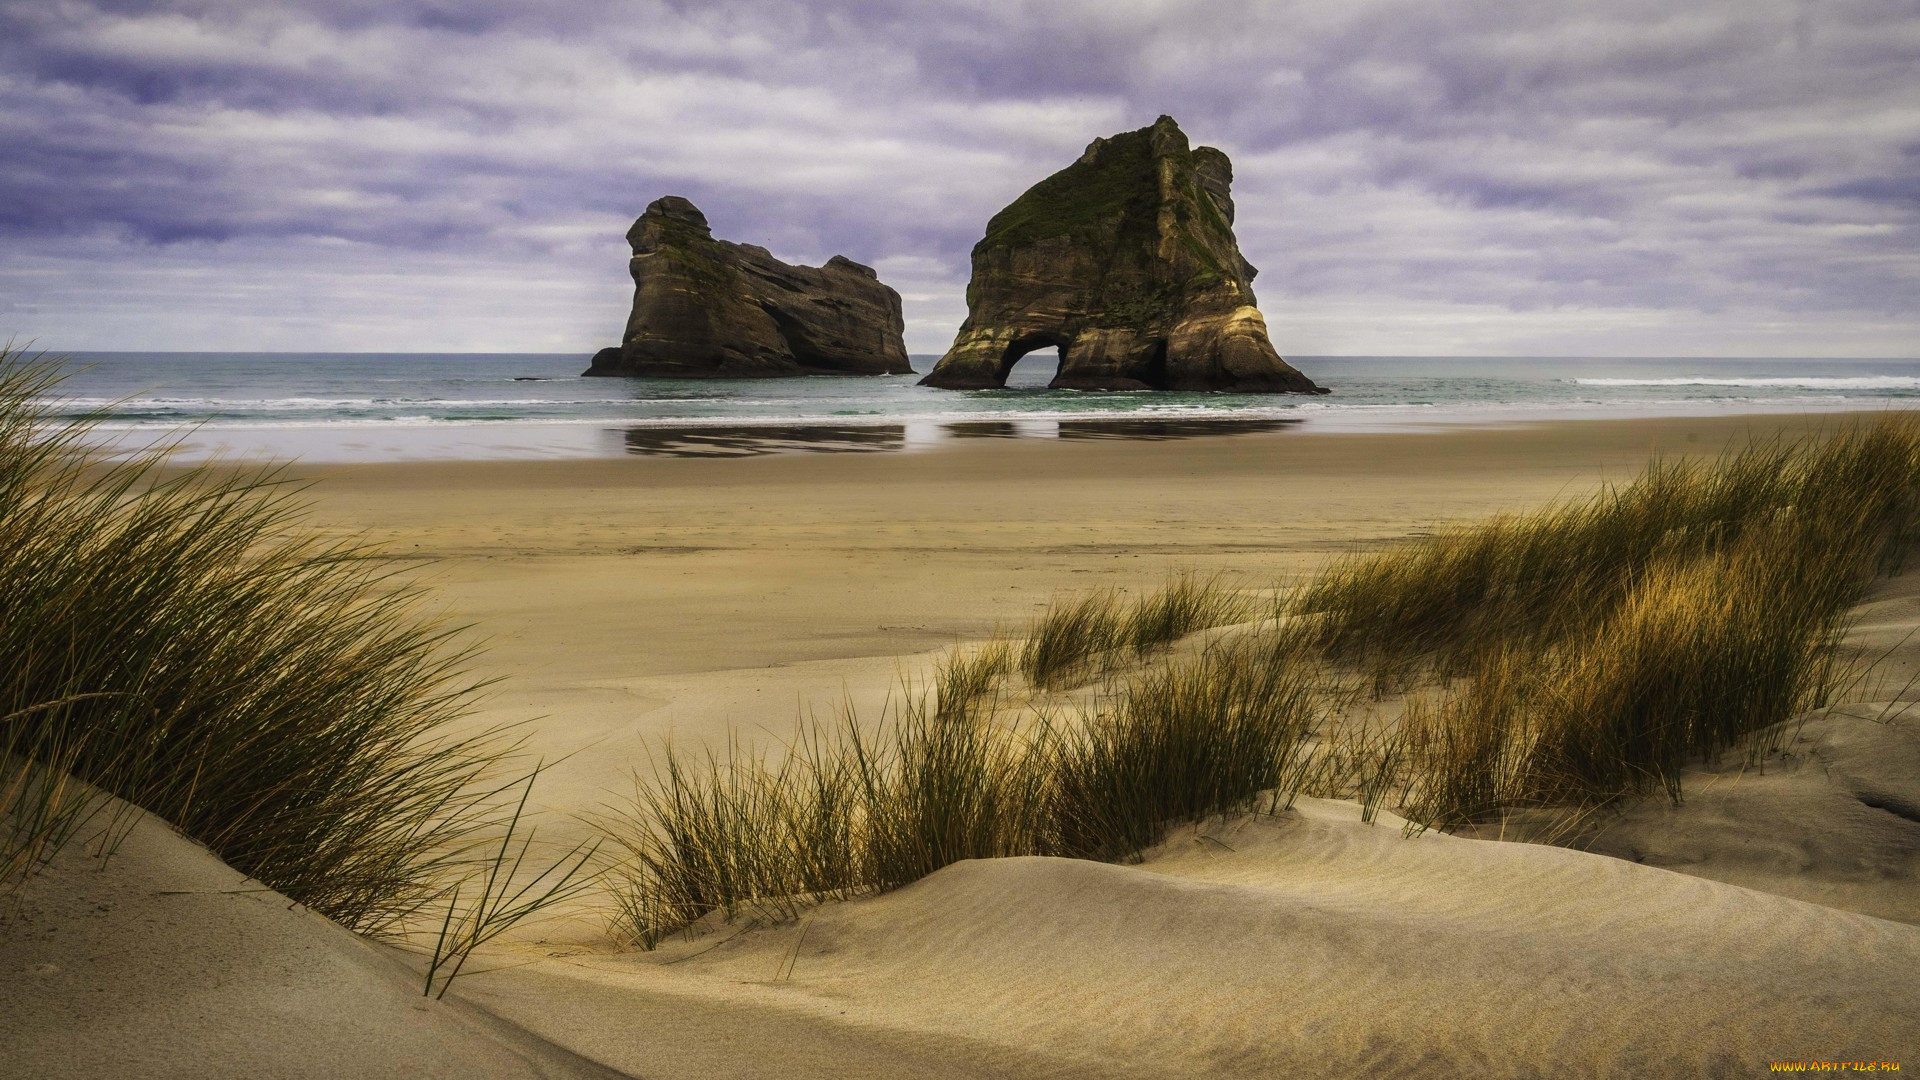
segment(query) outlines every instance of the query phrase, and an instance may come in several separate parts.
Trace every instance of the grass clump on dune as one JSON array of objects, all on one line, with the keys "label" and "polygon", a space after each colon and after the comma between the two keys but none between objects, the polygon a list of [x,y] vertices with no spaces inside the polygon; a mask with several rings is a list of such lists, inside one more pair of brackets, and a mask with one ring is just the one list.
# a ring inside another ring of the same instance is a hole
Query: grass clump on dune
[{"label": "grass clump on dune", "polygon": [[1121,602],[1113,590],[1100,590],[1070,602],[1055,601],[1035,623],[1020,654],[1020,671],[1034,687],[1045,689],[1062,686],[1085,669],[1089,662],[1119,647],[1124,641]]},{"label": "grass clump on dune", "polygon": [[1226,587],[1218,575],[1203,576],[1188,573],[1173,575],[1164,587],[1138,600],[1126,614],[1121,624],[1121,639],[1138,657],[1198,631],[1241,621],[1251,615],[1252,607],[1244,598]]},{"label": "grass clump on dune", "polygon": [[449,735],[475,689],[461,674],[466,657],[364,545],[312,539],[297,528],[304,506],[280,473],[167,468],[159,451],[110,465],[82,452],[88,424],[57,422],[43,403],[59,381],[48,363],[0,348],[0,654],[10,661],[0,680],[0,752],[11,769],[12,870],[23,870],[71,832],[84,810],[76,780],[152,812],[242,871],[353,930],[391,930],[487,859],[483,852],[514,817],[499,773],[512,744],[501,732]]},{"label": "grass clump on dune", "polygon": [[[1418,827],[1463,827],[1527,807],[1588,810],[1622,797],[1661,792],[1678,798],[1681,767],[1744,747],[1778,723],[1824,702],[1839,677],[1835,649],[1849,610],[1875,573],[1897,568],[1920,528],[1920,424],[1902,416],[1814,440],[1749,447],[1708,463],[1655,463],[1636,481],[1573,504],[1449,531],[1398,550],[1341,562],[1296,594],[1279,619],[1244,628],[1192,655],[1142,662],[1162,646],[1200,629],[1245,621],[1249,606],[1211,579],[1183,578],[1131,605],[1109,590],[1051,607],[1016,654],[1004,640],[953,657],[936,675],[937,705],[921,698],[876,734],[815,728],[776,765],[749,756],[692,767],[674,754],[612,835],[634,855],[621,891],[625,932],[647,945],[716,911],[727,917],[744,908],[787,917],[809,902],[892,889],[959,859],[1029,854],[1124,860],[1159,842],[1169,824],[1264,806],[1278,809],[1297,790],[1359,799],[1365,820],[1395,808]],[[1036,691],[1068,685],[1098,660],[1108,675],[1130,664],[1104,696],[1059,707],[1005,701],[1001,682],[1016,663]],[[1412,687],[1403,716],[1345,718],[1349,676],[1386,673]]]},{"label": "grass clump on dune", "polygon": [[654,784],[638,786],[632,810],[606,825],[607,836],[627,853],[614,884],[616,932],[649,948],[665,934],[716,912],[729,919],[743,907],[785,918],[809,903],[853,895],[859,876],[850,818],[853,791],[839,761],[823,757],[819,773],[801,753],[792,754],[776,768],[737,750],[725,763],[710,756],[693,762],[669,750]]},{"label": "grass clump on dune", "polygon": [[0,739],[5,748],[0,764],[0,894],[19,885],[34,867],[46,861],[92,818],[102,803],[98,790],[74,780],[73,767],[87,749],[88,733],[55,717],[33,715],[68,709],[78,702],[60,700],[20,708],[0,719],[6,733]]},{"label": "grass clump on dune", "polygon": [[1507,807],[1588,805],[1660,789],[1678,800],[1680,768],[1688,760],[1712,760],[1770,725],[1823,704],[1837,677],[1834,652],[1845,614],[1863,578],[1854,560],[1822,558],[1833,538],[1827,531],[1790,521],[1769,530],[1751,530],[1731,549],[1698,558],[1668,560],[1647,568],[1612,611],[1548,647],[1511,647],[1486,654],[1467,680],[1433,711],[1417,710],[1408,726],[1409,752],[1418,769],[1408,800],[1407,816],[1424,824],[1466,824]]},{"label": "grass clump on dune", "polygon": [[1338,562],[1299,593],[1294,608],[1315,618],[1319,647],[1332,657],[1401,671],[1425,661],[1450,674],[1485,649],[1520,640],[1549,641],[1580,626],[1618,602],[1635,574],[1657,557],[1711,552],[1795,497],[1797,454],[1784,446],[1764,445],[1729,454],[1714,464],[1657,461],[1625,488],[1607,488],[1590,499],[1450,530],[1399,549]]},{"label": "grass clump on dune", "polygon": [[982,700],[998,692],[1002,681],[1012,668],[1014,657],[1011,643],[1002,637],[996,637],[982,646],[968,650],[954,649],[938,667],[935,682],[938,709],[942,712],[969,712],[978,707]]},{"label": "grass clump on dune", "polygon": [[[1039,783],[1044,774],[1045,734],[1032,743],[1018,732],[997,728],[967,697],[946,698],[936,707],[922,694],[870,735],[853,723],[806,726],[775,763],[737,746],[724,762],[709,756],[693,759],[668,749],[651,782],[638,782],[633,807],[607,824],[608,837],[628,854],[616,889],[618,933],[645,946],[714,912],[729,920],[741,911],[786,918],[811,903],[896,888],[957,860],[1038,853]],[[949,685],[966,680],[953,672],[967,660],[957,657],[938,681]]]},{"label": "grass clump on dune", "polygon": [[1173,575],[1165,586],[1128,605],[1112,590],[1097,591],[1070,602],[1057,601],[1034,623],[1020,656],[1020,669],[1033,687],[1054,689],[1069,685],[1097,659],[1134,659],[1200,630],[1237,622],[1250,614],[1250,605],[1215,576]]},{"label": "grass clump on dune", "polygon": [[[609,837],[629,854],[617,892],[619,933],[647,947],[713,913],[789,917],[809,903],[894,889],[963,859],[1034,855],[1124,859],[1157,842],[1170,824],[1243,809],[1275,785],[1309,726],[1309,677],[1275,652],[1218,650],[1150,672],[1104,713],[1010,725],[996,718],[992,697],[911,697],[900,713],[869,735],[849,721],[836,728],[808,727],[777,763],[736,749],[727,762],[668,753],[651,782],[641,782],[632,809],[608,824]],[[957,655],[935,676],[936,687],[974,685],[965,668],[978,658]]]},{"label": "grass clump on dune", "polygon": [[1710,760],[1801,711],[1823,704],[1839,676],[1833,657],[1846,614],[1876,572],[1895,568],[1913,541],[1920,503],[1920,426],[1902,416],[1814,441],[1741,450],[1710,466],[1656,464],[1637,483],[1582,504],[1451,532],[1406,549],[1344,564],[1302,594],[1313,643],[1331,655],[1406,671],[1426,665],[1433,681],[1415,699],[1393,751],[1402,770],[1406,815],[1423,825],[1461,826],[1513,806],[1589,806],[1658,789],[1679,798],[1679,770],[1687,760]]},{"label": "grass clump on dune", "polygon": [[1244,806],[1257,795],[1279,787],[1320,716],[1317,672],[1274,651],[1243,645],[1216,647],[1190,662],[1170,664],[1146,672],[1128,686],[1112,711],[1060,731],[1050,764],[1049,801],[1053,854],[1121,861],[1158,842],[1169,822],[1199,820]]}]

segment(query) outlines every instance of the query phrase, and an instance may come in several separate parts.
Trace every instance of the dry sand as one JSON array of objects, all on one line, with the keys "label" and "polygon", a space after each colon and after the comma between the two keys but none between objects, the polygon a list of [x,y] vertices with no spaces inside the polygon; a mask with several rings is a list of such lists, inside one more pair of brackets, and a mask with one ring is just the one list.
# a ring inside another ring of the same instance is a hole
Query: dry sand
[{"label": "dry sand", "polygon": [[[1352,805],[1303,800],[1293,813],[1196,835],[1182,831],[1137,868],[1041,857],[960,863],[891,895],[825,907],[795,924],[627,956],[589,957],[475,979],[464,993],[540,1034],[618,1068],[687,1076],[804,1076],[895,1075],[1182,1077],[1323,1076],[1748,1076],[1775,1058],[1901,1058],[1920,1034],[1920,929],[1576,851],[1430,835],[1404,840],[1394,820],[1364,826]],[[841,1044],[847,1061],[789,1054],[788,1039],[755,1039],[746,1023],[709,1028],[697,1019],[712,1005],[803,1033],[793,1044]],[[622,1014],[649,1016],[647,1025],[621,1025]]]},{"label": "dry sand", "polygon": [[1314,569],[1337,552],[1383,545],[1437,525],[1530,506],[1636,476],[1651,454],[1714,454],[1734,439],[1792,435],[1837,418],[1760,417],[1602,421],[1396,434],[1319,434],[1298,430],[1186,441],[972,441],[929,452],[795,455],[729,460],[624,459],[598,461],[340,466],[301,469],[315,482],[316,521],[340,532],[372,531],[401,556],[431,560],[422,573],[448,611],[490,641],[484,673],[505,677],[477,719],[490,724],[539,717],[530,749],[559,762],[535,796],[558,812],[592,811],[627,792],[661,739],[723,747],[737,735],[765,744],[789,737],[799,716],[852,704],[864,719],[877,718],[904,674],[922,673],[942,648],[1024,623],[1057,592],[1105,587],[1152,588],[1174,570],[1222,571],[1243,587],[1266,588]]},{"label": "dry sand", "polygon": [[[1920,717],[1895,708],[1838,708],[1800,728],[1792,756],[1762,775],[1706,777],[1681,809],[1648,803],[1608,825],[1606,854],[1430,835],[1407,841],[1392,824],[1362,825],[1351,805],[1305,801],[1290,815],[1175,837],[1138,867],[1033,859],[960,864],[892,895],[822,908],[795,925],[729,930],[648,954],[610,952],[585,920],[545,927],[504,954],[522,966],[467,978],[455,993],[525,1028],[506,1035],[453,1008],[412,1020],[422,1053],[498,1053],[473,1075],[572,1074],[560,1047],[632,1075],[665,1077],[1120,1076],[1748,1076],[1773,1059],[1920,1059],[1920,929],[1910,924],[1920,838]],[[1632,477],[1652,453],[1713,453],[1737,436],[1801,431],[1824,420],[1770,417],[1561,424],[1393,435],[1280,433],[1175,442],[975,443],[927,453],[307,468],[324,528],[373,532],[422,565],[447,611],[492,639],[485,672],[508,677],[475,723],[532,718],[531,748],[558,764],[542,784],[549,834],[579,833],[570,817],[619,799],[662,737],[720,747],[737,732],[766,741],[788,733],[800,711],[852,702],[867,718],[941,647],[1025,621],[1058,589],[1152,587],[1172,569],[1222,570],[1250,588],[1287,581],[1337,553]],[[179,1029],[205,1075],[273,1074],[263,1061],[346,1051],[241,1009],[184,1019],[166,980],[135,964],[114,993],[122,1023]],[[332,955],[298,1006],[242,965],[220,968],[222,983],[325,1025],[392,1024],[408,987],[346,993],[388,977],[286,928],[238,947],[264,970],[285,971],[292,955]],[[1858,648],[1919,671],[1920,592],[1890,586],[1863,612]],[[155,925],[148,952],[193,954],[230,910]],[[23,963],[66,965],[10,932],[0,940],[0,971],[22,988]],[[94,939],[77,953],[110,974],[118,939]],[[360,1058],[332,1075],[410,1075]],[[1861,701],[1899,696],[1905,674],[1858,692]],[[90,1042],[117,1029],[93,1025],[68,1040]],[[0,1051],[26,1037],[15,1023]]]},{"label": "dry sand", "polygon": [[24,1078],[296,1078],[399,1077],[591,1080],[619,1075],[461,1001],[424,999],[421,980],[390,950],[367,942],[239,874],[156,820],[137,813],[131,831],[104,862],[92,857],[85,844],[70,845],[22,894],[0,902],[0,1075]]}]

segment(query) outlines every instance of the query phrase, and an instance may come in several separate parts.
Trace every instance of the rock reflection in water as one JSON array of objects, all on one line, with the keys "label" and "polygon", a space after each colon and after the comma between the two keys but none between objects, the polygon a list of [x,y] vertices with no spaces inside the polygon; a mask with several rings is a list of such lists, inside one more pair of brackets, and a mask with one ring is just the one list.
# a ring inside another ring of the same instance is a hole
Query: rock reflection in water
[{"label": "rock reflection in water", "polygon": [[940,431],[947,436],[955,438],[997,438],[1044,437],[1031,430],[1023,431],[1021,425],[1008,421],[949,422],[940,426]]},{"label": "rock reflection in water", "polygon": [[1112,439],[1153,441],[1280,431],[1305,421],[1289,419],[1112,419],[1066,420],[1055,422],[1016,421],[960,422],[942,425],[946,435],[957,438],[1019,438]]},{"label": "rock reflection in water", "polygon": [[934,422],[873,426],[837,425],[748,425],[627,428],[623,435],[627,452],[640,455],[689,458],[727,458],[789,453],[849,453],[921,449],[953,439],[1109,439],[1155,441],[1274,432],[1303,423],[1296,419],[1130,419],[1042,420],[1011,420]]},{"label": "rock reflection in water", "polygon": [[1271,419],[1249,420],[1222,419],[1218,420],[1105,420],[1061,421],[1059,437],[1065,439],[1103,439],[1166,440],[1213,436],[1276,432],[1304,422],[1298,419]]},{"label": "rock reflection in water", "polygon": [[625,432],[626,450],[632,454],[689,458],[742,457],[795,452],[841,453],[901,450],[907,443],[903,425],[879,426],[788,426],[670,427],[632,428]]}]

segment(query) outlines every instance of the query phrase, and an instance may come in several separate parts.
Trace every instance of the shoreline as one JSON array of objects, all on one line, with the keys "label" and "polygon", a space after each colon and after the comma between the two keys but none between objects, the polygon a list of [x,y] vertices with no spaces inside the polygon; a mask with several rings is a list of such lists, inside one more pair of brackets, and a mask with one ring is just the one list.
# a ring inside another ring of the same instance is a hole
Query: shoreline
[{"label": "shoreline", "polygon": [[470,719],[475,728],[530,719],[530,753],[555,762],[535,800],[564,814],[591,812],[625,791],[663,741],[723,748],[736,736],[765,746],[788,737],[802,718],[851,706],[866,723],[897,701],[900,679],[921,677],[939,650],[1023,624],[1059,593],[1157,588],[1174,571],[1216,572],[1250,592],[1286,586],[1344,552],[1381,547],[1425,530],[1587,493],[1638,474],[1653,453],[1711,455],[1740,438],[1791,437],[1835,417],[1764,417],[1582,422],[1408,434],[1253,435],[1165,442],[981,440],[935,454],[793,454],[719,460],[658,459],[301,465],[289,475],[313,483],[311,524],[332,535],[371,533],[407,573],[430,588],[429,604],[485,646],[475,674],[501,680]]},{"label": "shoreline", "polygon": [[106,421],[97,426],[95,443],[116,457],[171,440],[173,459],[185,463],[232,461],[296,461],[314,465],[353,465],[392,461],[417,463],[616,460],[631,457],[729,458],[811,453],[941,453],[983,442],[1171,441],[1225,434],[1287,434],[1299,437],[1418,434],[1574,423],[1704,422],[1744,418],[1831,417],[1902,410],[1892,398],[1871,402],[1746,402],[1733,409],[1683,402],[1654,405],[1481,404],[1321,406],[1316,401],[1216,410],[1187,409],[1087,412],[1042,409],[897,415],[863,413],[774,416],[694,416],[642,419],[421,419],[417,421],[231,422],[216,419],[188,427]]},{"label": "shoreline", "polygon": [[[416,486],[435,476],[460,484],[486,472],[517,480],[577,474],[598,483],[628,477],[639,482],[690,482],[704,471],[794,473],[823,480],[840,471],[894,477],[945,464],[967,475],[979,464],[1025,457],[1068,476],[1089,460],[1116,457],[1154,469],[1184,469],[1189,460],[1244,471],[1270,465],[1335,470],[1345,458],[1350,472],[1378,471],[1356,456],[1391,446],[1420,444],[1443,452],[1437,459],[1426,451],[1368,460],[1439,472],[1460,465],[1501,468],[1500,455],[1544,451],[1539,467],[1575,467],[1587,457],[1610,466],[1624,460],[1637,470],[1651,454],[1701,454],[1704,445],[1715,451],[1744,436],[1789,436],[1912,409],[1853,408],[1622,417],[1541,417],[1412,425],[1381,430],[1336,429],[1311,423],[1290,423],[1274,429],[1238,429],[1233,421],[1193,421],[1176,436],[1131,438],[1022,438],[1018,436],[977,436],[918,446],[903,454],[746,454],[723,457],[617,454],[600,457],[508,457],[331,461],[314,456],[275,460],[303,479]],[[213,461],[213,467],[246,467],[251,461]],[[715,423],[704,427],[782,427]],[[849,423],[817,427],[886,427]],[[1111,421],[1153,426],[1165,421]]]},{"label": "shoreline", "polygon": [[1763,416],[1578,422],[1397,434],[1260,434],[1158,442],[981,440],[926,454],[793,454],[724,459],[620,458],[598,460],[294,464],[288,475],[313,484],[311,522],[331,535],[368,533],[399,560],[416,561],[453,614],[501,637],[497,663],[520,651],[570,667],[622,636],[625,671],[660,674],[924,651],[1022,621],[1057,590],[1151,586],[1173,570],[1221,571],[1250,588],[1297,578],[1337,553],[1386,544],[1424,529],[1575,496],[1636,475],[1652,455],[1709,455],[1742,438],[1786,437],[1849,420],[1849,416]]}]

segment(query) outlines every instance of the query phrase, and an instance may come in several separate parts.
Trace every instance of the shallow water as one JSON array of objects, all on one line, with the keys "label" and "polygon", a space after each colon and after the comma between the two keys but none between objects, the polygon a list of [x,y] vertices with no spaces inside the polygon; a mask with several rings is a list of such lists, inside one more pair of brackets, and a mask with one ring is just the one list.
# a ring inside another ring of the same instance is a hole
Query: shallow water
[{"label": "shallow water", "polygon": [[[915,450],[967,438],[1167,438],[1288,429],[1389,430],[1436,423],[1476,424],[1556,418],[1691,415],[1920,406],[1920,360],[1295,357],[1293,363],[1335,393],[1325,397],[1154,392],[1110,393],[1048,390],[1054,358],[1034,356],[1020,363],[1005,390],[949,391],[919,387],[914,376],[719,381],[581,378],[587,357],[567,354],[296,354],[78,353],[56,408],[66,417],[99,416],[103,434],[130,446],[176,436],[182,456],[240,455],[297,456],[310,460],[467,459],[652,455],[711,457],[768,453]],[[915,356],[915,366],[924,372],[936,357]]]}]

